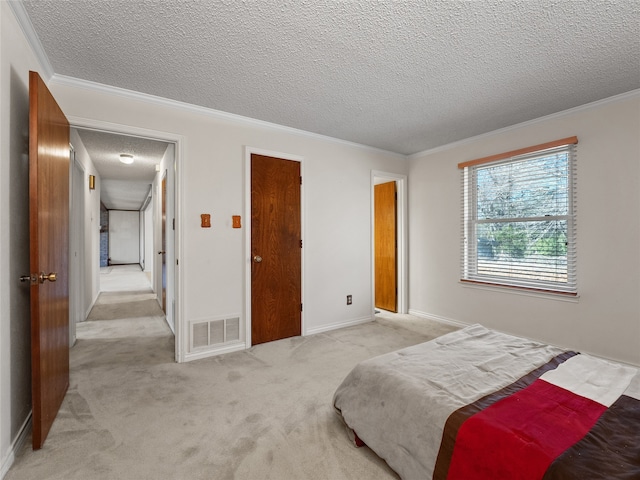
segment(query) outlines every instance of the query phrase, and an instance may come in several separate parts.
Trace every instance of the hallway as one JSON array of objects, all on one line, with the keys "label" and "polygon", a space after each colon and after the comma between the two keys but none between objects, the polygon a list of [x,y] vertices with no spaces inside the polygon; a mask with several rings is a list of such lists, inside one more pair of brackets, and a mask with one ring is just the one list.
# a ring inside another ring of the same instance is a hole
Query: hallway
[{"label": "hallway", "polygon": [[172,333],[166,322],[164,314],[151,287],[147,274],[142,271],[138,265],[116,265],[100,269],[100,294],[86,320],[76,325],[76,332],[78,341],[85,339],[108,339],[132,337],[163,336],[168,335],[172,337]]}]

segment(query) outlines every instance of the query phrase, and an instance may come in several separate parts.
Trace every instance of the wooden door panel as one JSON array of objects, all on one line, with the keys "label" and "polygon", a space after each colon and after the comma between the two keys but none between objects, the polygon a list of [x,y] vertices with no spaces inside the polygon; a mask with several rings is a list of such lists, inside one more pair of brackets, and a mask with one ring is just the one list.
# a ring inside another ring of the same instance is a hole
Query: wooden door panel
[{"label": "wooden door panel", "polygon": [[[251,159],[251,202],[252,302],[252,344],[262,343],[301,334],[301,229],[300,190],[300,166],[299,162],[252,154]],[[261,261],[254,261],[255,257],[260,257]]]},{"label": "wooden door panel", "polygon": [[375,307],[393,312],[397,312],[397,224],[396,185],[394,181],[374,186],[374,224],[375,264]]},{"label": "wooden door panel", "polygon": [[55,277],[32,282],[31,289],[32,390],[33,414],[33,449],[41,448],[56,416],[69,384],[69,283],[68,276],[69,224],[69,124],[55,100],[38,74],[30,71],[30,143],[29,147],[30,241],[30,269],[32,275],[55,273]]}]

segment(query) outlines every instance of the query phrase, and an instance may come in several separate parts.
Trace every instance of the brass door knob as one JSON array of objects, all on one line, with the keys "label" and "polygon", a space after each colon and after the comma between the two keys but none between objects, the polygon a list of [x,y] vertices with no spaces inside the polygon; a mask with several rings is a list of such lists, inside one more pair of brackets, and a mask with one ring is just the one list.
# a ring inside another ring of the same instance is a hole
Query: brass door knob
[{"label": "brass door knob", "polygon": [[261,263],[262,261],[262,257],[258,255],[257,255],[253,257],[253,261],[256,263]]},{"label": "brass door knob", "polygon": [[45,282],[47,280],[51,282],[55,282],[57,279],[57,273],[53,272],[48,274],[48,275],[43,272],[39,274],[39,280],[41,284]]}]

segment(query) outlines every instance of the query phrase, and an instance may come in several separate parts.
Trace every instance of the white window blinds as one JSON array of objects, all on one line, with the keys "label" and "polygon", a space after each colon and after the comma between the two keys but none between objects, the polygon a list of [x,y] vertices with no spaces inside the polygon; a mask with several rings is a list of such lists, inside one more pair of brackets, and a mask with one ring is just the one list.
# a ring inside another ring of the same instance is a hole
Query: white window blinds
[{"label": "white window blinds", "polygon": [[550,143],[460,164],[462,200],[462,230],[461,273],[462,281],[506,286],[573,295],[577,295],[576,262],[576,136]]}]

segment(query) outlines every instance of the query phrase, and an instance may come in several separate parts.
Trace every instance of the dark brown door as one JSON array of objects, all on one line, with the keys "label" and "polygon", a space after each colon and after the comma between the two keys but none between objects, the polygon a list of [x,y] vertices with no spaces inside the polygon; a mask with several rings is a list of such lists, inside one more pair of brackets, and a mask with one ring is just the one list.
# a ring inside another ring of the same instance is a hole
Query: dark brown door
[{"label": "dark brown door", "polygon": [[300,189],[301,179],[299,162],[252,154],[251,160],[251,244],[252,278],[251,283],[252,345],[294,336],[301,335],[301,202]]},{"label": "dark brown door", "polygon": [[29,153],[30,233],[31,306],[33,443],[33,449],[41,449],[69,386],[69,287],[68,271],[69,223],[69,123],[53,97],[38,74],[30,71],[30,128]]},{"label": "dark brown door", "polygon": [[396,185],[394,181],[374,186],[374,217],[375,271],[375,307],[397,313],[397,245],[396,232],[397,218],[396,195]]}]

